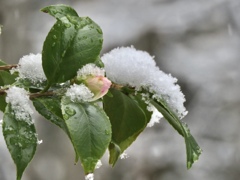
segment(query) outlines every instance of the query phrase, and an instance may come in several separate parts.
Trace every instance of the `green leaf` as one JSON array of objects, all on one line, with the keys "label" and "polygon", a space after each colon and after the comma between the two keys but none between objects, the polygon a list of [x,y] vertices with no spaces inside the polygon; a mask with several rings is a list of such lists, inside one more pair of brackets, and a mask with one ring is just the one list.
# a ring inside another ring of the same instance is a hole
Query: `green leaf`
[{"label": "green leaf", "polygon": [[68,10],[63,12],[58,9],[54,9],[56,14],[55,15],[60,13],[61,15],[57,16],[58,20],[52,28],[47,36],[43,46],[42,58],[43,62],[43,66],[44,72],[48,80],[49,85],[56,83],[64,82],[71,79],[75,76],[78,69],[85,65],[89,63],[94,63],[98,59],[100,52],[102,48],[102,31],[99,26],[88,17],[78,17],[72,12],[68,14]]},{"label": "green leaf", "polygon": [[[11,74],[7,71],[0,71],[0,86],[10,85],[11,84],[15,82],[15,80],[16,76]],[[2,95],[0,95],[0,109],[3,113],[5,110],[5,108],[7,104],[5,100],[6,95],[4,94]],[[0,60],[0,65],[4,65],[5,63]]]},{"label": "green leaf", "polygon": [[180,120],[176,114],[172,111],[171,110],[163,100],[159,101],[151,100],[150,103],[155,106],[158,110],[160,112],[161,112],[164,117],[178,132],[178,133],[184,137],[186,146],[187,162],[187,167],[188,169],[191,168],[193,163],[198,160],[200,155],[201,155],[202,151],[201,149],[194,138],[191,134],[189,129],[187,125],[181,121]]},{"label": "green leaf", "polygon": [[[119,155],[133,143],[141,132],[143,131],[149,121],[148,117],[146,115],[138,102],[136,102],[136,99],[132,99],[120,91],[113,89],[109,89],[113,97],[104,96],[104,100],[103,101],[104,105],[104,109],[107,114],[108,115],[112,125],[112,142],[109,147],[110,155],[109,163],[114,166],[119,157]],[[120,154],[119,152],[120,149]]]},{"label": "green leaf", "polygon": [[111,140],[111,125],[109,120],[107,116],[103,110],[98,106],[93,104],[87,103],[78,103],[72,102],[63,97],[62,102],[62,108],[63,116],[66,122],[74,148],[75,148],[81,160],[82,165],[84,169],[85,174],[91,173],[94,171],[97,161],[102,157],[108,146]]},{"label": "green leaf", "polygon": [[129,95],[130,98],[133,99],[144,112],[145,114],[147,123],[149,123],[150,120],[152,115],[152,112],[147,109],[148,105],[149,104],[144,103],[146,102],[142,100],[142,96],[139,94],[135,95]]},{"label": "green leaf", "polygon": [[7,65],[7,63],[6,63],[2,60],[0,58],[0,66],[5,65]]},{"label": "green leaf", "polygon": [[4,112],[5,111],[5,107],[7,106],[6,100],[5,102],[6,95],[0,95],[0,111]]},{"label": "green leaf", "polygon": [[0,86],[3,86],[13,84],[15,81],[16,76],[9,73],[10,72],[4,71],[0,71]]},{"label": "green leaf", "polygon": [[61,18],[68,15],[71,16],[77,16],[78,18],[78,15],[76,11],[71,7],[66,5],[60,4],[56,5],[53,5],[42,8],[41,11],[49,14],[56,18]]},{"label": "green leaf", "polygon": [[48,120],[59,127],[66,133],[68,134],[67,126],[66,125],[62,115],[61,106],[61,99],[57,97],[39,97],[41,98],[36,98],[32,100],[33,104],[35,108],[39,113],[40,114]]},{"label": "green leaf", "polygon": [[16,119],[16,118],[10,104],[8,104],[5,111],[3,118],[3,134],[9,151],[16,165],[17,169],[17,180],[20,180],[25,169],[34,156],[36,150],[37,144],[36,130],[35,129],[34,124],[29,124],[29,121],[32,121],[30,115],[28,121],[28,123],[26,120],[22,119]]},{"label": "green leaf", "polygon": [[[71,138],[67,127],[64,119],[63,118],[61,107],[61,99],[58,97],[39,97],[41,98],[36,98],[32,100],[33,104],[35,108],[39,113],[40,114],[48,120],[62,129],[68,136],[71,141]],[[77,164],[78,158],[78,157],[76,149],[75,150],[76,156],[75,161]]]},{"label": "green leaf", "polygon": [[101,68],[104,68],[104,64],[99,56],[94,63],[95,65]]}]

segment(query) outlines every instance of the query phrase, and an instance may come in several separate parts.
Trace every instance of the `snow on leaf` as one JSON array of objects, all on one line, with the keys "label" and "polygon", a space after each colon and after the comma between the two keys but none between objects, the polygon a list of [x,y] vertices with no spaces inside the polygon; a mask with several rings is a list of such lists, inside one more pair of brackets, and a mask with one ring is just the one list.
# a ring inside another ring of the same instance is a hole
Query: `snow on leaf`
[{"label": "snow on leaf", "polygon": [[33,111],[29,104],[30,102],[29,97],[26,90],[25,89],[14,86],[10,88],[5,92],[7,92],[6,101],[8,103],[10,103],[15,114],[16,119],[18,120],[22,120],[26,121],[29,125],[32,124],[31,118],[30,117],[33,113]]},{"label": "snow on leaf", "polygon": [[72,84],[68,90],[67,89],[66,96],[68,97],[72,100],[70,101],[77,102],[86,102],[91,100],[94,95],[86,86],[82,84],[78,85],[77,84],[73,84],[73,86]]},{"label": "snow on leaf", "polygon": [[31,53],[31,54],[23,56],[19,61],[17,68],[11,70],[12,73],[16,71],[19,72],[19,78],[22,79],[27,79],[31,81],[32,83],[36,83],[46,81],[46,77],[43,71],[42,64],[42,55],[40,54],[36,54],[36,55]]},{"label": "snow on leaf", "polygon": [[125,85],[133,87],[137,90],[141,90],[144,89],[154,94],[153,98],[157,100],[164,99],[168,104],[171,109],[182,119],[187,113],[187,112],[183,104],[185,100],[184,96],[180,89],[179,85],[176,85],[177,79],[168,74],[166,74],[157,67],[153,57],[146,52],[137,50],[133,47],[122,47],[114,49],[108,53],[103,55],[102,60],[104,64],[107,77],[113,82],[118,84]]},{"label": "snow on leaf", "polygon": [[80,69],[78,70],[77,75],[78,76],[82,77],[83,78],[89,75],[96,76],[104,76],[105,74],[105,70],[102,68],[97,67],[95,64],[91,63],[88,64],[84,66]]}]

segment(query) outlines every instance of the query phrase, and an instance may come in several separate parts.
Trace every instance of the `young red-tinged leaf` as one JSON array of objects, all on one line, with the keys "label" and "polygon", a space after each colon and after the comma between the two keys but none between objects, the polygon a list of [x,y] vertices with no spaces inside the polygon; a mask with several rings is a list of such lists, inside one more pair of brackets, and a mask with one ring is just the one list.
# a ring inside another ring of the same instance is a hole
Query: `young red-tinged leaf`
[{"label": "young red-tinged leaf", "polygon": [[3,118],[3,123],[2,127],[3,129],[3,133],[8,149],[17,168],[17,180],[21,180],[22,175],[25,169],[29,163],[32,159],[35,153],[37,145],[37,140],[36,131],[34,125],[35,124],[30,124],[28,123],[32,121],[30,116],[29,115],[27,122],[23,119],[16,119],[16,118],[10,104],[8,104],[5,111]]},{"label": "young red-tinged leaf", "polygon": [[[137,99],[132,99],[120,91],[112,89],[110,91],[113,97],[104,96],[104,109],[107,114],[108,115],[112,125],[112,142],[109,148],[110,154],[110,158],[109,163],[114,166],[119,157],[119,155],[133,143],[141,132],[143,131],[150,119],[146,115],[140,104],[135,100]],[[121,151],[120,153],[117,151]]]},{"label": "young red-tinged leaf", "polygon": [[67,98],[62,98],[62,111],[70,136],[73,145],[79,156],[82,165],[84,169],[85,174],[93,173],[96,165],[98,161],[103,155],[109,145],[111,138],[111,125],[109,120],[107,116],[103,110],[99,106],[89,103],[78,103],[69,101]]}]

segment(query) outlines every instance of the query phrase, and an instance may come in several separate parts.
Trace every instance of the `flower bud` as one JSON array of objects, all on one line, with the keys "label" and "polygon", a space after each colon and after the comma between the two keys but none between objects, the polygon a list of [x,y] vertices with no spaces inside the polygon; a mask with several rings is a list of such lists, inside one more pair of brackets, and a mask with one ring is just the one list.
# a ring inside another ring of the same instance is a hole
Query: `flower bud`
[{"label": "flower bud", "polygon": [[89,75],[91,76],[88,76],[82,80],[82,84],[83,82],[94,95],[92,101],[94,101],[104,96],[108,91],[111,85],[112,84],[110,80],[103,76],[95,76]]}]

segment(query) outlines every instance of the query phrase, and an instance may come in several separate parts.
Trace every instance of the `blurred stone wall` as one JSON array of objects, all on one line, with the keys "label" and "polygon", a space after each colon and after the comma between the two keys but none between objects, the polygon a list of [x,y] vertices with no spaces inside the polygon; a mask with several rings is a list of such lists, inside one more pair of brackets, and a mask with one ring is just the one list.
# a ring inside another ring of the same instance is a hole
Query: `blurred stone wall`
[{"label": "blurred stone wall", "polygon": [[[240,0],[184,0],[180,1],[174,0],[125,0],[121,1],[113,0],[67,1],[11,0],[0,1],[0,24],[5,25],[0,38],[0,58],[10,63],[17,63],[19,58],[26,54],[41,52],[42,44],[47,33],[54,22],[53,18],[40,12],[39,9],[47,5],[59,3],[65,3],[74,7],[78,12],[80,16],[89,16],[102,27],[104,34],[104,44],[103,53],[108,51],[115,47],[134,45],[137,49],[145,50],[154,55],[160,69],[177,77],[187,100],[186,105],[189,113],[184,120],[188,123],[193,134],[203,149],[203,153],[198,162],[190,170],[186,170],[185,163],[185,149],[183,139],[162,119],[160,124],[145,130],[127,151],[129,158],[124,160],[120,160],[112,170],[107,164],[107,154],[103,159],[103,166],[95,173],[96,180],[184,180],[200,180],[204,179],[219,180],[235,180],[239,179],[240,158],[239,154],[240,146],[240,97],[240,33]],[[37,129],[39,138],[43,140],[43,144],[39,145],[36,155],[24,175],[25,180],[65,180],[84,179],[80,165],[73,166],[74,154],[70,144],[64,133],[57,128],[40,117],[36,115]],[[0,180],[13,180],[15,174],[14,165],[11,160],[2,137],[0,134]]]}]

